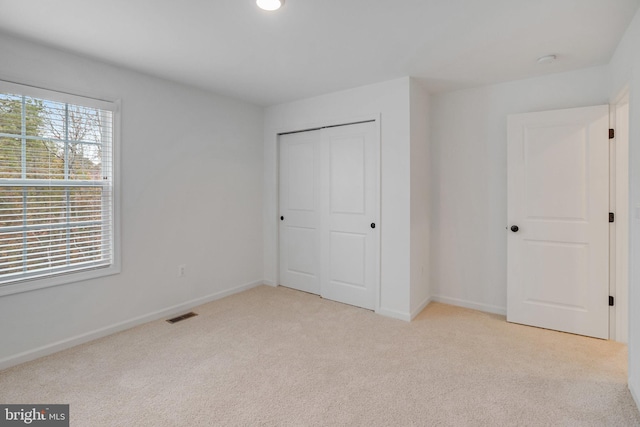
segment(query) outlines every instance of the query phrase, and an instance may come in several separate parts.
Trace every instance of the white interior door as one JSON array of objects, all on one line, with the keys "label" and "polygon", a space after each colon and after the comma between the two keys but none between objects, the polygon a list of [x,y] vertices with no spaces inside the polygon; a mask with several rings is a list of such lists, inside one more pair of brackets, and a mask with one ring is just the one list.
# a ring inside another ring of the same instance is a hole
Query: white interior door
[{"label": "white interior door", "polygon": [[608,140],[609,118],[608,105],[515,115],[508,118],[508,276],[507,321],[606,339],[609,332],[609,308],[608,304],[609,276],[609,144]]},{"label": "white interior door", "polygon": [[320,203],[320,131],[311,131],[280,136],[280,192],[279,196],[280,208],[280,285],[316,294],[320,293]]},{"label": "white interior door", "polygon": [[378,285],[378,262],[380,225],[378,219],[379,206],[378,163],[379,142],[374,121],[280,136],[280,285],[318,294],[325,298],[369,309],[375,308]]},{"label": "white interior door", "polygon": [[375,293],[378,267],[377,256],[379,229],[377,218],[378,206],[377,141],[374,124],[370,122],[360,124],[323,129],[322,138],[322,221],[321,244],[323,255],[321,286],[321,295],[325,298],[369,309],[375,309]]}]

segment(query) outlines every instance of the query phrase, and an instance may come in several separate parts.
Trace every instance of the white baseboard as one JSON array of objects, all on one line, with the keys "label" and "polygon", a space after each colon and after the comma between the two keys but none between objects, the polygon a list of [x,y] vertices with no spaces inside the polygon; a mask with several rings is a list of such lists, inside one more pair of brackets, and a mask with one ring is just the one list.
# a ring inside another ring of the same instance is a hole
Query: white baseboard
[{"label": "white baseboard", "polygon": [[442,303],[476,310],[506,316],[506,308],[492,305],[465,300],[461,299],[453,298],[442,296],[434,296],[430,299],[433,301]]},{"label": "white baseboard", "polygon": [[635,402],[639,410],[640,410],[640,387],[637,387],[632,380],[632,378],[628,378],[628,387]]},{"label": "white baseboard", "polygon": [[380,308],[374,311],[376,312],[376,313],[387,317],[405,321],[410,323],[411,319],[411,313],[407,312],[403,312],[390,309]]},{"label": "white baseboard", "polygon": [[92,331],[69,338],[31,350],[30,350],[0,359],[0,371],[4,369],[48,355],[106,336],[146,323],[183,312],[197,306],[256,287],[263,284],[263,280],[259,280],[223,291],[218,292],[150,313]]},{"label": "white baseboard", "polygon": [[274,287],[277,287],[277,285],[274,281],[268,280],[264,280],[263,279],[262,284]]},{"label": "white baseboard", "polygon": [[416,309],[412,311],[410,315],[410,319],[413,320],[432,300],[432,299],[429,295]]}]

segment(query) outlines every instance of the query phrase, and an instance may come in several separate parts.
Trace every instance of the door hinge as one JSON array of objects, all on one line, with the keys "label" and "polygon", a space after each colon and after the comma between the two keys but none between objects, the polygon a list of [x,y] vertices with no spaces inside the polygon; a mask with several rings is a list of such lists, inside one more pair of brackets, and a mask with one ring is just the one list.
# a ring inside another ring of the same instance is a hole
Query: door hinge
[{"label": "door hinge", "polygon": [[615,214],[612,212],[610,212],[609,215],[609,223],[613,223],[615,219]]},{"label": "door hinge", "polygon": [[609,129],[609,139],[614,139],[615,137],[615,130],[613,129]]},{"label": "door hinge", "polygon": [[614,298],[613,296],[609,296],[609,306],[614,306]]}]

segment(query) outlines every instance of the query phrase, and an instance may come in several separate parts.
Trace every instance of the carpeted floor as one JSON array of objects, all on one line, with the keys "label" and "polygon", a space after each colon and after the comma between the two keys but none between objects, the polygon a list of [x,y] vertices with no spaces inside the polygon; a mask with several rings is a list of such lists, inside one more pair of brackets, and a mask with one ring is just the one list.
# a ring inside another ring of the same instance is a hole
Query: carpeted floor
[{"label": "carpeted floor", "polygon": [[640,426],[640,415],[626,386],[626,345],[506,323],[503,317],[436,303],[430,304],[413,322],[407,323],[289,289],[263,286],[194,309],[200,315],[173,325],[157,321],[0,372],[0,403],[70,403],[72,426],[278,426],[282,425],[403,426],[567,426]]}]

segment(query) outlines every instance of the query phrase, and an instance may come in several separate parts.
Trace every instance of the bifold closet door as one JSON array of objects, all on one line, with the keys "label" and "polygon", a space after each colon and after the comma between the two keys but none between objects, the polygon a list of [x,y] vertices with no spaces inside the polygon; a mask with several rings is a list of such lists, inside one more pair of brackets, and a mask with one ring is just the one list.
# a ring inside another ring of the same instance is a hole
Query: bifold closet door
[{"label": "bifold closet door", "polygon": [[280,285],[318,294],[325,298],[369,309],[375,309],[378,277],[379,230],[378,143],[375,121],[284,135],[280,139]]}]

